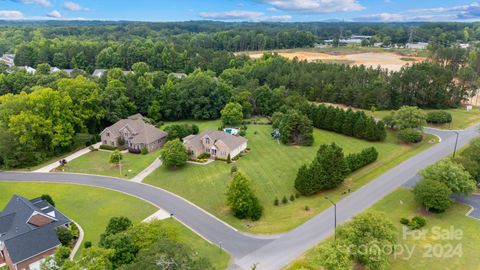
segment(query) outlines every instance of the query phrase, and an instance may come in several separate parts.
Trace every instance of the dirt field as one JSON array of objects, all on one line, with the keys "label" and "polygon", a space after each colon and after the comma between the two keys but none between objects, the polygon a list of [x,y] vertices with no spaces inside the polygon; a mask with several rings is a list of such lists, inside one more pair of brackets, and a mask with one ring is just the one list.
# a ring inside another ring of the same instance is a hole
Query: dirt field
[{"label": "dirt field", "polygon": [[[392,71],[398,71],[405,65],[423,61],[426,59],[422,57],[405,56],[398,53],[386,52],[367,52],[347,54],[330,54],[319,52],[297,51],[298,52],[279,51],[278,54],[289,59],[292,59],[296,57],[300,60],[305,60],[310,62],[319,61],[347,63],[353,65],[362,65],[375,67],[380,66]],[[248,54],[251,58],[256,59],[261,58],[264,52],[244,52],[244,54]],[[401,58],[406,58],[411,59],[415,59],[415,61],[405,61]]]}]

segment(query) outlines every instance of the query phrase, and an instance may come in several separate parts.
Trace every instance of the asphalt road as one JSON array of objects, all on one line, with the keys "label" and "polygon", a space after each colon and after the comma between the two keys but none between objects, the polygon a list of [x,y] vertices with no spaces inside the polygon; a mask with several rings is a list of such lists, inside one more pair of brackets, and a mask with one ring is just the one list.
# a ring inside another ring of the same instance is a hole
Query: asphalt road
[{"label": "asphalt road", "polygon": [[[232,268],[250,269],[255,263],[260,270],[280,269],[334,232],[333,207],[330,208],[293,230],[277,237],[267,237],[247,235],[232,228],[204,211],[181,198],[164,190],[148,185],[106,177],[76,174],[42,173],[0,172],[0,181],[41,182],[66,183],[88,185],[112,189],[139,197],[174,214],[177,219],[211,242],[221,246],[233,255],[234,261]],[[427,132],[435,134],[442,138],[442,142],[426,150],[404,162],[346,197],[337,203],[337,220],[339,224],[350,219],[393,191],[415,176],[419,170],[453,153],[455,134],[450,132],[426,129]],[[459,133],[458,149],[468,143],[472,138],[480,136],[477,125]]]}]

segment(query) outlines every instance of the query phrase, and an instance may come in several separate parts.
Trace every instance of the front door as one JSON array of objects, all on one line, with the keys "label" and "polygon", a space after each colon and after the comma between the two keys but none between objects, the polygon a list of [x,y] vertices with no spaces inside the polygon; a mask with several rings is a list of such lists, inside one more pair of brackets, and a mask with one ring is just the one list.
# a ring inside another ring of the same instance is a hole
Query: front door
[{"label": "front door", "polygon": [[215,149],[211,149],[211,154],[212,156],[216,156],[217,152],[217,150]]}]

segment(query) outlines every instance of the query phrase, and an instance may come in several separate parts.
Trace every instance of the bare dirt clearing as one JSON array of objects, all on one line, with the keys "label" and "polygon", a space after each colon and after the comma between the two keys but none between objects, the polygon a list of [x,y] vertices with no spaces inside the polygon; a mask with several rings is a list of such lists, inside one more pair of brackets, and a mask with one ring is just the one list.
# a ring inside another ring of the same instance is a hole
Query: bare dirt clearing
[{"label": "bare dirt clearing", "polygon": [[[407,59],[406,56],[399,53],[385,52],[368,52],[345,54],[331,54],[319,52],[297,51],[298,52],[284,51],[277,51],[278,54],[289,59],[297,58],[300,60],[305,60],[309,62],[322,61],[329,62],[346,63],[352,65],[362,65],[375,67],[379,66],[382,68],[394,71],[398,71],[405,65],[425,61],[426,58],[422,57],[407,56],[409,61],[404,61]],[[264,52],[256,52],[243,52],[237,54],[246,54],[255,59],[261,58]]]}]

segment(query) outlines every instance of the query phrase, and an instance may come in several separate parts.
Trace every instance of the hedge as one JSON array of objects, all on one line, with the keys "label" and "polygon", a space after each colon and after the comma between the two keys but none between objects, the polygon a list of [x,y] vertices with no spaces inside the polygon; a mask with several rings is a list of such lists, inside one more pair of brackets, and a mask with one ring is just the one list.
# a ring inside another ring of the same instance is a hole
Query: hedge
[{"label": "hedge", "polygon": [[452,116],[449,112],[443,111],[435,111],[427,113],[427,120],[426,118],[427,123],[436,124],[440,124],[451,123],[452,121]]},{"label": "hedge", "polygon": [[371,147],[369,148],[363,149],[360,153],[356,153],[350,154],[346,156],[345,160],[349,169],[351,173],[363,167],[376,161],[378,157],[378,152],[375,147]]},{"label": "hedge", "polygon": [[111,145],[103,144],[98,147],[103,150],[108,150],[113,151],[119,149],[116,147]]}]

